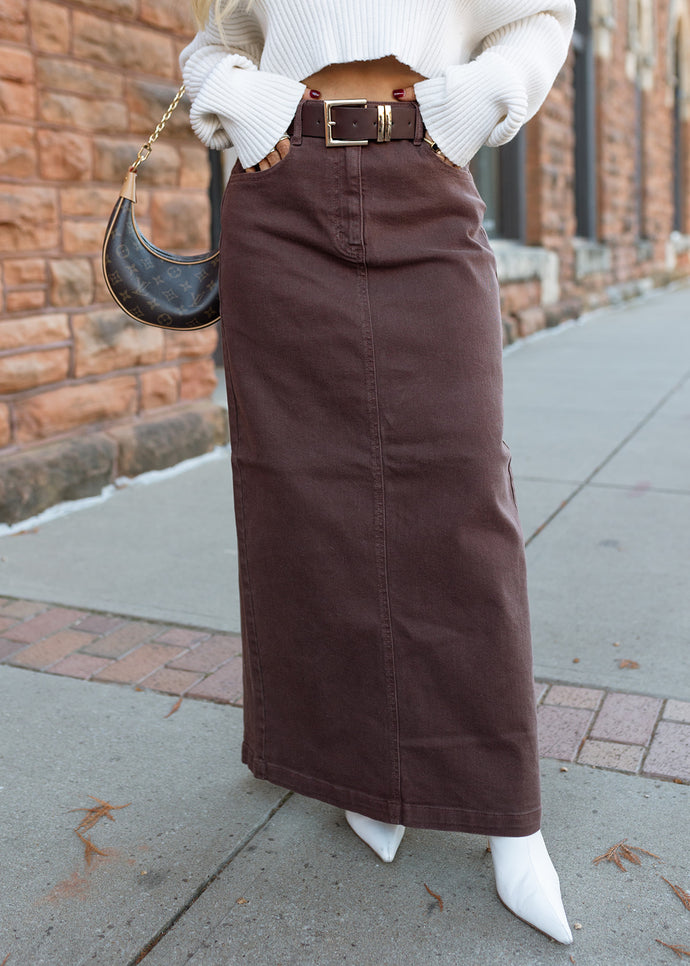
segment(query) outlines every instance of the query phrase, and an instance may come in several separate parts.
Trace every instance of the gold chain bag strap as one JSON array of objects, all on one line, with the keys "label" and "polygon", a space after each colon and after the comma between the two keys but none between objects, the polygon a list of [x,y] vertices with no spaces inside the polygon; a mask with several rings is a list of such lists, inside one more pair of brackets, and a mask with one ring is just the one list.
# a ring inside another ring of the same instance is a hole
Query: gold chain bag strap
[{"label": "gold chain bag strap", "polygon": [[154,144],[185,92],[184,84],[179,90],[150,137],[140,149],[136,159],[129,169],[107,226],[102,253],[103,272],[111,295],[123,311],[142,323],[175,330],[190,330],[204,328],[218,321],[220,315],[218,281],[219,252],[215,251],[201,255],[183,256],[172,254],[155,247],[138,229],[134,213],[136,198],[136,177],[138,168],[150,155]]}]

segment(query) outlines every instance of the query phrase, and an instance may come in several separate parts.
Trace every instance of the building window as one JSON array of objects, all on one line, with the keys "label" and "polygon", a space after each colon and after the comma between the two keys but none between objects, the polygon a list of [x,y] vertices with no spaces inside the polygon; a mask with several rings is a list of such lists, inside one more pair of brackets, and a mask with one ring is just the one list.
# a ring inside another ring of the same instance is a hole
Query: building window
[{"label": "building window", "polygon": [[591,0],[577,0],[577,12],[575,30],[573,38],[574,62],[574,113],[575,135],[575,198],[577,233],[579,237],[595,240],[597,236],[596,134],[594,49],[591,25]]},{"label": "building window", "polygon": [[211,214],[211,248],[215,249],[219,246],[221,204],[226,182],[223,161],[223,155],[220,151],[209,149],[208,153],[210,169],[210,178],[209,191]]},{"label": "building window", "polygon": [[490,237],[524,241],[526,217],[525,188],[525,134],[523,128],[513,140],[498,149],[483,147],[471,162],[471,168],[478,190],[487,206],[484,221],[487,233]]}]

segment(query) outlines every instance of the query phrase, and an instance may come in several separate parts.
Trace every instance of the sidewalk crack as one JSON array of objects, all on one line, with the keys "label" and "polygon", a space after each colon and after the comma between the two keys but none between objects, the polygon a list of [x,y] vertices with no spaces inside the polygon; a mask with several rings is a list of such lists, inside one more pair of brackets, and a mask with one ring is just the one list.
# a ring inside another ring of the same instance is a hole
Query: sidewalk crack
[{"label": "sidewalk crack", "polygon": [[138,966],[158,944],[169,931],[173,928],[210,886],[225,870],[231,863],[246,847],[251,841],[270,821],[273,817],[287,802],[292,796],[294,792],[288,791],[280,799],[245,835],[217,867],[197,888],[188,900],[180,908],[154,935],[125,966]]},{"label": "sidewalk crack", "polygon": [[661,398],[633,428],[610,452],[605,458],[559,505],[539,526],[524,543],[526,548],[564,509],[580,493],[592,482],[596,475],[600,473],[623,448],[653,417],[666,403],[670,398],[682,388],[690,376],[690,371],[684,374],[671,389],[666,392]]}]

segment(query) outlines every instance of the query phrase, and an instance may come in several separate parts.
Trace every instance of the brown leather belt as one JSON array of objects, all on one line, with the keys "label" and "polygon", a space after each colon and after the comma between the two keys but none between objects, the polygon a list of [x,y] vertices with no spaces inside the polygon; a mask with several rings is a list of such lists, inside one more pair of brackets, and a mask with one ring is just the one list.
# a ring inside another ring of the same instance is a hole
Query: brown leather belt
[{"label": "brown leather belt", "polygon": [[315,100],[302,102],[302,136],[326,138],[326,147],[364,145],[370,141],[385,142],[392,140],[421,138],[417,103],[412,102],[376,104],[361,100]]}]

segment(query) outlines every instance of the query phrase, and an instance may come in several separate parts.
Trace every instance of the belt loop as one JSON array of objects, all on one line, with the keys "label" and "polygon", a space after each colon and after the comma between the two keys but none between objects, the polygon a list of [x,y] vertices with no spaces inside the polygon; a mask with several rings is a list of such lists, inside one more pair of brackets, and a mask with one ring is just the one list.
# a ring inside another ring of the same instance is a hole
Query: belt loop
[{"label": "belt loop", "polygon": [[415,130],[414,145],[418,146],[422,143],[424,135],[424,125],[418,102],[415,102]]},{"label": "belt loop", "polygon": [[298,146],[302,144],[302,112],[305,101],[303,98],[298,105],[292,124],[291,122],[291,146]]}]

